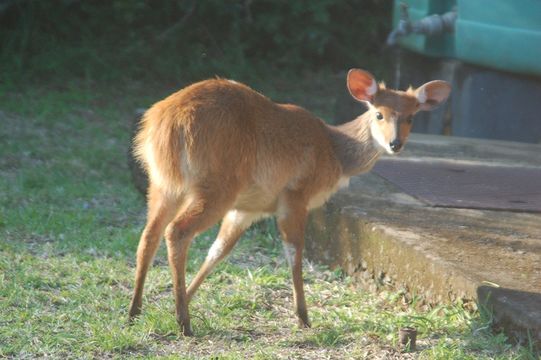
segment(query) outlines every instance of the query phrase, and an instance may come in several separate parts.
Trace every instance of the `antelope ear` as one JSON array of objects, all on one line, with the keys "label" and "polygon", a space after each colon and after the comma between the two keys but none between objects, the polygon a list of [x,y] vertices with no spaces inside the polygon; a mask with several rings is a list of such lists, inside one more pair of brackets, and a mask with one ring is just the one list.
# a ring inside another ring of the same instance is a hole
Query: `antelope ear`
[{"label": "antelope ear", "polygon": [[427,111],[432,110],[437,107],[447,99],[451,91],[451,85],[445,81],[439,80],[435,80],[427,83],[418,88],[415,92],[415,94],[420,106],[420,110]]},{"label": "antelope ear", "polygon": [[347,75],[347,87],[352,97],[359,101],[365,101],[372,102],[374,96],[378,90],[378,86],[374,77],[370,73],[360,69],[350,69]]}]

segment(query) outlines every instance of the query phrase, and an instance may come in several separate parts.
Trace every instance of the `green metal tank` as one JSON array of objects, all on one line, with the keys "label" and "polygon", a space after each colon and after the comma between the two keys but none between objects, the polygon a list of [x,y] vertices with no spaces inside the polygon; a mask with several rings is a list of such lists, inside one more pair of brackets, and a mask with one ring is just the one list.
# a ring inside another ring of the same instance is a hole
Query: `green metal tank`
[{"label": "green metal tank", "polygon": [[455,46],[456,58],[472,63],[512,72],[541,75],[541,0],[522,0],[518,1],[504,0],[457,0],[458,16],[455,26]]},{"label": "green metal tank", "polygon": [[434,57],[451,57],[470,63],[510,72],[541,75],[541,0],[395,0],[393,10],[393,28],[396,28],[401,16],[400,3],[408,4],[409,19],[414,22],[433,14],[443,14],[450,11],[456,6],[458,16],[456,20],[454,33],[432,36],[413,34],[400,38],[399,42],[402,47],[421,54]]}]

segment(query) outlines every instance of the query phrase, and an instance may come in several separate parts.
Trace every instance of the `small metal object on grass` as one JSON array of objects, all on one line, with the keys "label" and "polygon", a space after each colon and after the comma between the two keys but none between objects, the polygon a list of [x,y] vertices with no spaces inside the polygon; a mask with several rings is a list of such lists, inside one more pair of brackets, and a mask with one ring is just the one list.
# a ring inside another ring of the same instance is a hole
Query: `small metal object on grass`
[{"label": "small metal object on grass", "polygon": [[404,327],[399,330],[399,341],[401,348],[407,351],[415,351],[416,349],[416,341],[417,331],[415,328],[411,327]]}]

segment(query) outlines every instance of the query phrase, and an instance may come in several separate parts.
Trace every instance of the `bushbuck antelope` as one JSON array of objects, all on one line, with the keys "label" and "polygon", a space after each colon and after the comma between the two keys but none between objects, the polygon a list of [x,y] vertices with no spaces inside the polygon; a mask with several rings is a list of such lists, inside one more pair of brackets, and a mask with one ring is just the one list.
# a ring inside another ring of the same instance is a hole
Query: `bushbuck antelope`
[{"label": "bushbuck antelope", "polygon": [[[230,80],[214,79],[195,83],[154,104],[145,114],[135,138],[135,155],[149,174],[148,203],[148,218],[138,246],[134,293],[129,310],[130,319],[140,314],[145,277],[163,235],[166,241],[176,304],[176,318],[185,335],[192,335],[188,305],[197,289],[212,270],[231,250],[241,235],[255,220],[275,214],[282,237],[287,259],[292,269],[294,297],[299,326],[309,327],[302,277],[302,255],[304,244],[304,230],[308,211],[321,205],[352,176],[370,170],[382,152],[397,154],[403,147],[411,130],[413,114],[421,110],[430,110],[446,100],[450,92],[450,85],[443,81],[431,81],[415,90],[394,91],[377,84],[371,73],[353,68],[347,75],[347,86],[354,99],[367,103],[368,111],[352,121],[339,126],[330,126],[299,106],[275,103],[247,86]],[[222,223],[217,237],[199,271],[186,290],[185,272],[188,249],[193,238],[221,219]]]}]

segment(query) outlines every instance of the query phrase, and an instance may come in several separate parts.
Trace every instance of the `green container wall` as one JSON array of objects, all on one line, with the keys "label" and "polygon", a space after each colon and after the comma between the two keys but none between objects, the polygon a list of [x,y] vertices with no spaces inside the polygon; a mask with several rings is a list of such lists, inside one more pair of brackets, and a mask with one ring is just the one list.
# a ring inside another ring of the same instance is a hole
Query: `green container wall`
[{"label": "green container wall", "polygon": [[[401,38],[399,42],[401,46],[415,52],[429,56],[444,57],[454,57],[454,38],[453,34],[449,34],[438,36],[430,37],[414,34]],[[393,27],[395,29],[400,19],[400,3],[405,2],[408,6],[408,12],[411,21],[416,21],[424,17],[434,14],[442,14],[451,10],[456,4],[456,0],[395,0],[393,8]]]},{"label": "green container wall", "polygon": [[458,0],[458,18],[456,24],[455,35],[456,57],[464,61],[508,71],[521,73],[541,75],[541,0],[522,0],[518,1],[506,0]]}]

